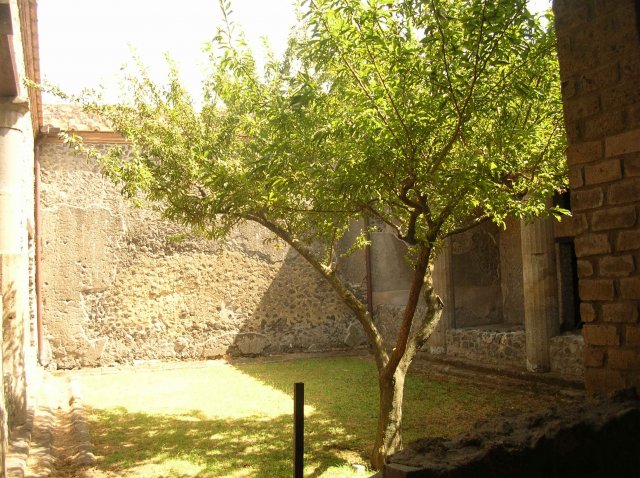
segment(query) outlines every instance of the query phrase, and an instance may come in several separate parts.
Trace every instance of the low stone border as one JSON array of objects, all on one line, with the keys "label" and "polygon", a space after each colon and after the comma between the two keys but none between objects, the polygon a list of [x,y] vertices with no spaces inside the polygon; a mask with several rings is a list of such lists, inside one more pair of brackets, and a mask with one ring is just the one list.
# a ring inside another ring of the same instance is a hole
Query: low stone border
[{"label": "low stone border", "polygon": [[598,478],[608,476],[619,478],[637,478],[640,467],[640,442],[637,438],[640,431],[640,402],[636,396],[614,401],[596,402],[560,407],[529,415],[505,415],[498,419],[479,421],[472,431],[455,439],[427,438],[416,440],[404,450],[390,457],[382,475],[386,478],[474,478],[482,477],[505,478],[510,477],[531,478],[537,477],[558,478]]},{"label": "low stone border", "polygon": [[58,461],[74,467],[82,467],[94,465],[96,460],[90,440],[86,413],[79,396],[78,388],[72,380],[56,377],[48,372],[40,370],[32,378],[32,387],[35,391],[30,398],[27,424],[13,430],[7,462],[7,478],[45,478],[53,475]]},{"label": "low stone border", "polygon": [[77,444],[73,448],[74,453],[69,459],[75,466],[91,466],[95,464],[96,460],[93,446],[90,441],[90,436],[86,411],[82,403],[76,380],[69,380],[70,402],[70,417],[71,432]]}]

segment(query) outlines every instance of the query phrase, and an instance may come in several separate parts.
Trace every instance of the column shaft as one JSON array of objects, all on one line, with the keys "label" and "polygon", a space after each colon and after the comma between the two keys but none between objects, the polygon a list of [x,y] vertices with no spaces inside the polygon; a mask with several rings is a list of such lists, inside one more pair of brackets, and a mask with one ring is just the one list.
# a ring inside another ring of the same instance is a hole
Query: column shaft
[{"label": "column shaft", "polygon": [[443,247],[436,259],[432,273],[434,289],[444,304],[444,308],[438,325],[432,334],[427,343],[430,352],[435,354],[440,353],[446,353],[446,334],[448,330],[454,327],[455,317],[455,301],[453,277],[452,264],[452,243],[451,238],[447,238]]},{"label": "column shaft", "polygon": [[550,371],[549,339],[559,332],[558,300],[557,295],[557,278],[552,218],[540,218],[531,223],[521,223],[525,324],[527,368],[531,371],[544,372]]},{"label": "column shaft", "polygon": [[3,335],[3,377],[8,424],[10,428],[25,423],[27,418],[26,353],[29,344],[28,335],[28,322],[29,312],[28,289],[27,222],[28,195],[31,189],[25,175],[32,170],[32,158],[27,135],[23,129],[28,123],[28,103],[18,99],[14,101],[0,103],[0,289],[3,305],[2,323]]}]

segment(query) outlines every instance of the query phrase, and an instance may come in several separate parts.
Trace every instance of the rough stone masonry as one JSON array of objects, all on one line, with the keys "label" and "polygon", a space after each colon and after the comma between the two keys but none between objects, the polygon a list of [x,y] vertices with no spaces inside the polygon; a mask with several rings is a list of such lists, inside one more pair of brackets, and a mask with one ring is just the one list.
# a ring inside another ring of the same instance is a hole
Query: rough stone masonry
[{"label": "rough stone masonry", "polygon": [[306,262],[263,228],[252,224],[241,225],[224,241],[212,241],[193,237],[181,239],[182,228],[162,220],[157,212],[147,208],[133,208],[89,160],[75,156],[60,142],[45,142],[40,146],[41,176],[41,211],[44,235],[43,246],[43,287],[46,315],[45,325],[52,351],[51,359],[58,368],[93,366],[152,359],[202,359],[234,354],[251,355],[292,351],[334,350],[362,346],[365,341],[359,325],[336,295]]}]

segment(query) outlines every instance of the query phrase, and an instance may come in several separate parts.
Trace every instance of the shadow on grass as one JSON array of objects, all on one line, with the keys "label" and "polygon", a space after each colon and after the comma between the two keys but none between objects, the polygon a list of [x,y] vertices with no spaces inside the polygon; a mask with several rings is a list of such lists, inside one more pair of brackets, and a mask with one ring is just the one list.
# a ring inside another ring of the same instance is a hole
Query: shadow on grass
[{"label": "shadow on grass", "polygon": [[[355,477],[350,463],[366,463],[373,442],[378,412],[378,395],[375,366],[370,359],[337,357],[288,361],[276,363],[240,363],[196,370],[157,372],[136,372],[123,379],[96,376],[83,378],[85,386],[93,389],[94,408],[88,410],[91,428],[91,439],[100,458],[97,468],[108,476],[139,477],[265,478],[292,476],[292,391],[294,382],[305,382],[305,478]],[[450,437],[469,430],[475,421],[507,410],[524,412],[549,405],[545,401],[517,391],[507,392],[410,376],[406,381],[404,433],[405,441],[428,436]]]},{"label": "shadow on grass", "polygon": [[[233,364],[237,369],[270,387],[291,394],[293,382],[305,382],[305,400],[320,413],[337,422],[352,439],[349,444],[365,459],[369,454],[372,446],[378,418],[378,397],[377,372],[372,359],[365,357],[337,357],[300,360],[278,363],[255,363]],[[507,412],[530,412],[552,405],[550,397],[536,397],[522,390],[500,391],[487,387],[429,379],[410,372],[406,378],[403,411],[403,434],[405,443],[421,437],[441,437],[450,438],[470,430],[476,421]]]},{"label": "shadow on grass", "polygon": [[[122,408],[104,410],[88,409],[92,434],[92,441],[100,458],[97,467],[102,471],[117,476],[174,477],[245,477],[266,478],[291,476],[292,471],[292,421],[290,415],[272,418],[254,417],[219,419],[205,416],[198,410],[182,415],[171,415],[135,413]],[[331,443],[340,440],[338,430],[320,418],[314,420],[316,427],[328,426],[333,432],[319,436],[311,430],[306,443],[306,477],[316,478],[332,467],[339,468],[345,461]]]}]

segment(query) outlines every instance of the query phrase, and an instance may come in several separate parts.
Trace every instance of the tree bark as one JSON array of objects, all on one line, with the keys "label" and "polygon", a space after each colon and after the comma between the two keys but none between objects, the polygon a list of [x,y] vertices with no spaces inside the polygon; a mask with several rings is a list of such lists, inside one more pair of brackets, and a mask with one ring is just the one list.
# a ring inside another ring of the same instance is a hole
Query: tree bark
[{"label": "tree bark", "polygon": [[[436,327],[442,314],[442,303],[434,292],[430,268],[431,264],[427,256],[427,262],[424,272],[416,275],[413,279],[423,284],[422,291],[425,300],[426,310],[415,332],[406,339],[404,345],[404,351],[397,365],[390,360],[384,368],[378,370],[379,393],[380,399],[378,424],[375,442],[371,458],[371,464],[374,469],[381,469],[385,462],[386,457],[402,449],[402,410],[405,378],[410,365],[417,353]],[[418,302],[410,303],[405,311],[405,318],[410,317],[409,330],[414,320]]]},{"label": "tree bark", "polygon": [[[324,266],[305,245],[296,240],[288,231],[276,224],[258,216],[246,217],[266,227],[286,242],[313,266],[324,278],[351,310],[362,325],[370,343],[378,371],[379,395],[379,420],[371,460],[371,464],[374,469],[381,469],[387,456],[394,453],[402,448],[402,409],[405,377],[412,360],[436,327],[442,312],[442,303],[435,293],[431,274],[432,262],[432,243],[423,243],[419,245],[412,284],[394,349],[388,354],[384,346],[382,337],[366,307],[345,285],[334,271]],[[421,295],[424,299],[426,310],[420,322],[412,333],[415,316]]]},{"label": "tree bark", "polygon": [[401,431],[402,421],[402,413],[404,385],[407,367],[400,365],[390,377],[385,374],[379,374],[379,394],[380,398],[378,424],[374,446],[371,458],[371,464],[374,469],[382,469],[386,457],[402,448],[402,435]]}]

